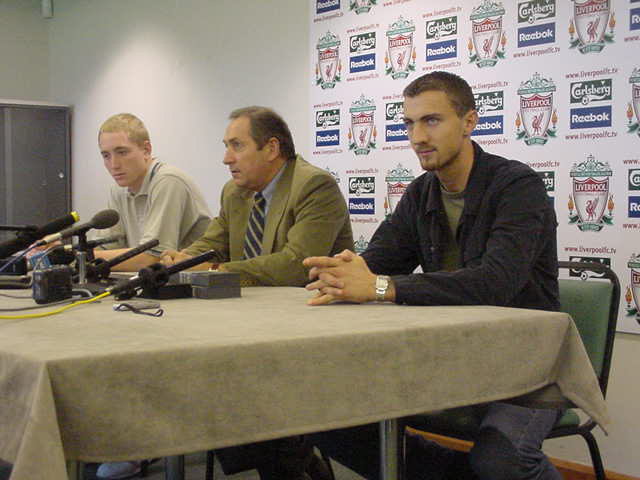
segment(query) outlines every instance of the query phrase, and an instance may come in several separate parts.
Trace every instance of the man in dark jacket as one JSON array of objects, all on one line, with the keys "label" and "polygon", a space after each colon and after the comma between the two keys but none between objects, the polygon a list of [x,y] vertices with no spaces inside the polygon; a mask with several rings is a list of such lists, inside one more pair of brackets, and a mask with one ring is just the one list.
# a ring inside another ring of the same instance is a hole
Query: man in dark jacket
[{"label": "man in dark jacket", "polygon": [[[470,138],[478,120],[473,94],[468,84],[458,76],[445,72],[433,72],[414,80],[404,91],[404,116],[410,142],[426,173],[411,183],[390,218],[380,225],[361,257],[347,250],[333,257],[312,257],[305,260],[305,265],[311,268],[309,290],[317,290],[317,295],[309,301],[312,306],[340,301],[358,302],[385,301],[416,305],[491,305],[552,310],[559,309],[555,214],[539,175],[524,164],[486,153]],[[482,415],[481,429],[469,458],[471,470],[479,479],[561,479],[560,475],[540,449],[543,440],[558,418],[559,411],[534,409],[496,402],[477,409]],[[447,458],[453,457],[414,439],[408,443],[423,447],[425,462],[421,471],[412,471],[413,478],[447,478]],[[371,429],[364,428],[334,434],[345,442],[361,442]],[[370,471],[360,471],[368,478],[378,478],[373,464]],[[445,477],[437,476],[433,463],[438,463]],[[413,273],[419,265],[422,273]]]}]

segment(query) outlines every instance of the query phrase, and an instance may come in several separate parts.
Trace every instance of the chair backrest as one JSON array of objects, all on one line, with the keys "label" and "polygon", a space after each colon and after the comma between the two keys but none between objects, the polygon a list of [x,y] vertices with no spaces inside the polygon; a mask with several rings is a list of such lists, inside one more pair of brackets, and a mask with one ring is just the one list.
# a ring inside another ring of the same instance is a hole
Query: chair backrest
[{"label": "chair backrest", "polygon": [[[600,263],[584,262],[564,262],[559,262],[559,268],[571,269],[574,273],[581,273],[582,280],[570,279],[559,279],[559,286],[561,311],[569,313],[573,319],[579,332],[594,369],[598,377],[603,394],[606,393],[612,354],[620,297],[620,285],[616,274],[608,267]],[[593,277],[588,274],[589,271],[594,273]]]}]

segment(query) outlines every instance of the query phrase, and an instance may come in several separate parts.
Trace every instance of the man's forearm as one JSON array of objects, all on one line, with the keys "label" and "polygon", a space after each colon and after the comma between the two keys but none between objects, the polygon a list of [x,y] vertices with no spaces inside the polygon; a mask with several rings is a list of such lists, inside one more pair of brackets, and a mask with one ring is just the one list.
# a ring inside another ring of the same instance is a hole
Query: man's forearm
[{"label": "man's forearm", "polygon": [[[137,271],[159,261],[159,258],[144,252],[129,259],[111,267],[111,271]],[[101,258],[105,260],[110,260],[132,249],[125,248],[123,249],[101,250],[97,249],[93,251],[96,258]]]}]

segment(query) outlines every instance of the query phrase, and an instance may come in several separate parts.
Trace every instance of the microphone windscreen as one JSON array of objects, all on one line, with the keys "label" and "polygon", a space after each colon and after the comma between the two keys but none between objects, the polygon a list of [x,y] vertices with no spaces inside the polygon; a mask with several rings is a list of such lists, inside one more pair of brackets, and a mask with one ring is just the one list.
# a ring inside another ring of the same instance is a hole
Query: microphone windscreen
[{"label": "microphone windscreen", "polygon": [[94,215],[91,221],[93,228],[98,229],[104,229],[112,227],[119,222],[119,216],[118,212],[112,209],[107,209],[99,212]]},{"label": "microphone windscreen", "polygon": [[71,212],[48,223],[39,228],[36,234],[38,238],[54,233],[56,233],[63,229],[69,227],[79,220],[79,215],[75,212]]}]

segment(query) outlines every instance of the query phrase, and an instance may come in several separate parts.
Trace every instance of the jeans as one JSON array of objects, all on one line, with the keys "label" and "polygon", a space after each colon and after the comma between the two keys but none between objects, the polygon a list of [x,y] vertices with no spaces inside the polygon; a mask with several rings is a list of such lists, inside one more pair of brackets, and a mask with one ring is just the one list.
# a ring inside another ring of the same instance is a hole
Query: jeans
[{"label": "jeans", "polygon": [[488,405],[486,413],[481,422],[479,432],[469,456],[469,462],[474,473],[482,480],[562,480],[561,476],[541,449],[542,443],[561,415],[559,410],[534,409],[498,402]]},{"label": "jeans", "polygon": [[[557,421],[561,412],[557,410],[533,409],[497,402],[473,408],[482,418],[473,449],[469,454],[454,451],[438,445],[419,436],[406,435],[406,454],[407,480],[562,480],[561,476],[541,450],[542,442]],[[324,453],[369,480],[380,480],[378,423],[363,426],[313,434],[310,439]],[[408,424],[428,431],[428,417],[418,416],[409,419]]]}]

